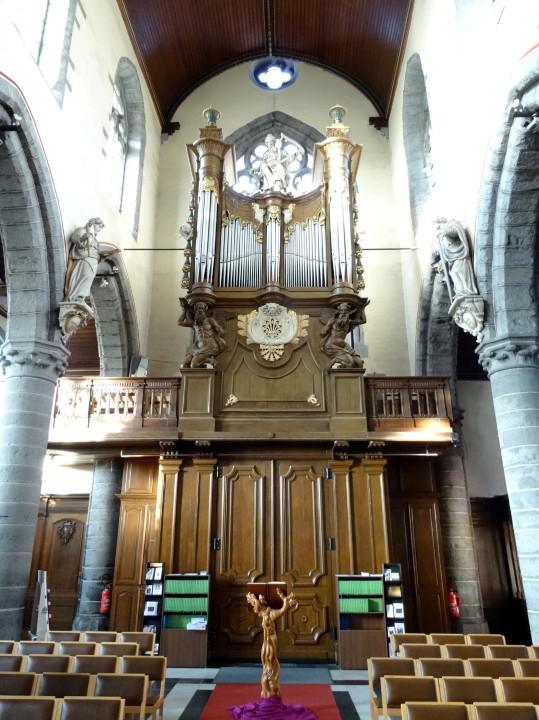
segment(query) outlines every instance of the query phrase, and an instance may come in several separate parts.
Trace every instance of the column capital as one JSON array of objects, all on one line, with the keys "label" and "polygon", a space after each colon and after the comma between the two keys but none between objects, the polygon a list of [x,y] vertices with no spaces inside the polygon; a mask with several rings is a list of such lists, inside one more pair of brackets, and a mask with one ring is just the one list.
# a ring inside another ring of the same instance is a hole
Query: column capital
[{"label": "column capital", "polygon": [[4,374],[8,376],[23,376],[36,377],[56,382],[65,372],[70,354],[69,350],[62,344],[37,340],[7,340],[0,349],[0,365],[3,369]]},{"label": "column capital", "polygon": [[520,337],[511,337],[499,338],[481,343],[476,350],[481,364],[490,376],[496,372],[516,368],[539,368],[539,338],[532,336],[524,336]]}]

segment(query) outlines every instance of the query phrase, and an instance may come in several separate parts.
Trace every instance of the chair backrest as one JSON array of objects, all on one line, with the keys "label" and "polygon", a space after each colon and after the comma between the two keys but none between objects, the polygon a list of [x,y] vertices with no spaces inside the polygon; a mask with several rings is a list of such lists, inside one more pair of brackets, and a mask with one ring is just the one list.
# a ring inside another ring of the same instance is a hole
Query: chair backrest
[{"label": "chair backrest", "polygon": [[524,659],[529,658],[529,654],[527,646],[523,645],[507,645],[501,644],[499,645],[493,645],[487,646],[486,651],[487,657],[496,658],[519,659]]},{"label": "chair backrest", "polygon": [[9,672],[16,672],[21,670],[23,661],[23,656],[8,654],[0,654],[0,671]]},{"label": "chair backrest", "polygon": [[464,634],[452,633],[432,633],[428,636],[429,638],[429,642],[433,644],[443,645],[450,644],[466,644],[466,638]]},{"label": "chair backrest", "polygon": [[373,699],[378,700],[378,704],[381,703],[381,678],[385,675],[390,675],[415,676],[415,670],[414,660],[409,658],[391,657],[376,657],[367,659],[368,673],[368,680],[371,695]]},{"label": "chair backrest", "polygon": [[499,678],[500,698],[503,702],[514,703],[532,703],[535,705],[539,705],[539,683],[536,677],[513,677],[505,678]]},{"label": "chair backrest", "polygon": [[539,659],[520,659],[515,662],[517,673],[515,674],[525,677],[539,677]]},{"label": "chair backrest", "polygon": [[426,644],[428,641],[427,635],[422,633],[401,633],[399,634],[392,634],[390,642],[390,655],[397,655],[399,652],[400,646],[405,643],[411,643],[418,644],[422,643]]},{"label": "chair backrest", "polygon": [[41,654],[54,654],[56,646],[54,642],[46,641],[20,641],[18,647],[18,652],[20,655]]},{"label": "chair backrest", "polygon": [[448,676],[465,676],[465,667],[463,659],[437,658],[422,658],[416,661],[417,675],[430,676],[437,678]]},{"label": "chair backrest", "polygon": [[15,641],[11,641],[1,640],[0,643],[0,653],[7,654],[12,654],[16,652],[16,648],[17,644]]},{"label": "chair backrest", "polygon": [[74,657],[73,662],[73,672],[88,673],[95,675],[99,673],[116,673],[119,661],[118,656],[86,655],[79,655]]},{"label": "chair backrest", "polygon": [[77,631],[48,631],[47,636],[47,640],[55,642],[70,641],[79,641],[80,639],[81,633]]},{"label": "chair backrest", "polygon": [[537,720],[536,710],[533,704],[515,703],[475,703],[471,709],[471,714],[472,720]]},{"label": "chair backrest", "polygon": [[153,655],[155,644],[155,632],[121,632],[117,641],[126,643],[135,642],[139,644],[139,651],[141,655],[148,654]]},{"label": "chair backrest", "polygon": [[441,645],[423,644],[415,644],[405,643],[400,646],[400,655],[404,657],[417,659],[420,658],[441,658]]},{"label": "chair backrest", "polygon": [[507,677],[512,677],[516,675],[514,664],[512,660],[504,658],[494,659],[472,658],[467,661],[469,672],[468,674],[473,677],[488,677],[492,678]]},{"label": "chair backrest", "polygon": [[439,679],[439,684],[441,700],[448,702],[463,702],[469,704],[475,702],[493,702],[497,701],[495,679],[482,677],[445,677]]},{"label": "chair backrest", "polygon": [[60,673],[68,672],[70,670],[71,658],[67,656],[53,655],[28,655],[26,662],[26,672],[41,673],[47,672]]},{"label": "chair backrest", "polygon": [[437,681],[432,677],[423,676],[421,677],[407,677],[386,675],[381,679],[382,705],[384,709],[391,708],[400,708],[403,703],[414,701],[430,701],[434,702],[438,700],[437,685]]},{"label": "chair backrest", "polygon": [[485,645],[483,646],[505,644],[505,637],[500,634],[476,633],[466,634],[466,640],[468,644],[473,645]]},{"label": "chair backrest", "polygon": [[125,710],[126,714],[132,712],[139,711],[142,719],[142,710],[145,706],[148,686],[148,679],[146,675],[140,674],[97,674],[96,679],[94,693],[95,697],[122,697],[125,701]]},{"label": "chair backrest", "polygon": [[460,644],[453,645],[449,644],[442,647],[442,656],[450,658],[470,659],[471,658],[485,658],[485,647],[481,645],[458,645]]},{"label": "chair backrest", "polygon": [[420,702],[412,702],[402,705],[402,714],[403,720],[469,720],[469,711],[467,706],[463,703]]},{"label": "chair backrest", "polygon": [[34,673],[18,672],[0,672],[0,695],[7,696],[17,695],[21,696],[34,694],[38,679],[38,675]]},{"label": "chair backrest", "polygon": [[40,677],[37,694],[45,696],[53,696],[59,698],[66,696],[88,696],[90,689],[91,675],[87,673],[43,673]]},{"label": "chair backrest", "polygon": [[100,720],[124,720],[125,702],[122,698],[106,697],[108,698],[100,698],[64,697],[61,709],[60,720],[95,720],[97,717]]},{"label": "chair backrest", "polygon": [[139,655],[139,647],[138,643],[104,642],[99,647],[99,651],[101,655],[114,655],[120,657],[127,655]]},{"label": "chair backrest", "polygon": [[60,703],[53,697],[46,697],[34,698],[36,697],[5,696],[0,698],[0,720],[56,720]]},{"label": "chair backrest", "polygon": [[83,633],[83,637],[79,638],[83,641],[100,643],[105,642],[115,642],[118,637],[118,633],[111,631],[88,631]]},{"label": "chair backrest", "polygon": [[96,654],[97,644],[92,642],[70,641],[66,641],[58,643],[58,651],[60,655],[68,655],[72,656],[77,655],[91,655]]},{"label": "chair backrest", "polygon": [[144,674],[148,676],[149,680],[153,682],[160,682],[166,679],[167,658],[163,656],[123,656],[120,661],[120,671],[124,673]]}]

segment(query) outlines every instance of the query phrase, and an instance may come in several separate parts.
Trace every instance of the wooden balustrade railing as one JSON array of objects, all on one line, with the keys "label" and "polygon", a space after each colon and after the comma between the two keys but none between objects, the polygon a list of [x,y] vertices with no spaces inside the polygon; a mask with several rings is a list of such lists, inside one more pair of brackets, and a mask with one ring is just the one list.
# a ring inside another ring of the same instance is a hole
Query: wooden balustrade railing
[{"label": "wooden balustrade railing", "polygon": [[[139,428],[167,428],[178,427],[180,378],[130,378],[78,377],[74,378],[64,378],[58,382],[52,425],[52,430],[67,429],[73,430],[96,427],[113,428],[115,432],[135,431]],[[448,380],[444,378],[400,377],[367,377],[365,379],[365,393],[368,430],[372,432],[389,431],[409,431],[415,429],[450,430],[452,423],[451,398]]]}]

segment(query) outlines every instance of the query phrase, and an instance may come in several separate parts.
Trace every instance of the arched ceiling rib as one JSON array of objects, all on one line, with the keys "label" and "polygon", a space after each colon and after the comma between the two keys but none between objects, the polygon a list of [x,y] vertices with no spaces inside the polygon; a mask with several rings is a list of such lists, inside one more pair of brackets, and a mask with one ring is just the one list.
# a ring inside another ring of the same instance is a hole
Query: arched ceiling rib
[{"label": "arched ceiling rib", "polygon": [[383,117],[389,114],[402,48],[404,44],[413,0],[286,0],[153,0],[118,0],[121,9],[140,58],[159,113],[164,122],[170,120],[179,104],[195,88],[219,72],[243,61],[265,56],[271,44],[273,55],[301,59],[326,68],[346,78],[368,96]]}]

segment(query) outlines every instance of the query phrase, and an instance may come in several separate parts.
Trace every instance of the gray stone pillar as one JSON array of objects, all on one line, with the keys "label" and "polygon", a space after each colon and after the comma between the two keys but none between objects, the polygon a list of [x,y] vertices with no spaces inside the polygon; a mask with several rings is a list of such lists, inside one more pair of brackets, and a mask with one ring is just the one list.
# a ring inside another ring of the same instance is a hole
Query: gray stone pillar
[{"label": "gray stone pillar", "polygon": [[463,632],[487,632],[488,628],[484,616],[478,569],[476,556],[470,505],[465,470],[461,450],[457,448],[450,448],[437,460],[437,485],[439,493],[441,528],[446,570],[447,582],[455,584],[462,599],[461,616]]},{"label": "gray stone pillar", "polygon": [[51,343],[35,341],[6,342],[2,347],[0,362],[4,369],[3,398],[0,409],[0,636],[7,639],[19,639],[21,634],[26,594],[31,563],[41,486],[44,456],[46,452],[56,381],[65,369],[68,353],[64,347]]},{"label": "gray stone pillar", "polygon": [[501,340],[483,344],[480,348],[480,358],[490,377],[496,419],[507,488],[533,643],[539,644],[539,340],[522,338]]},{"label": "gray stone pillar", "polygon": [[100,597],[104,584],[104,577],[109,583],[113,580],[120,504],[116,496],[121,490],[123,467],[123,460],[119,458],[100,459],[95,462],[92,488],[88,512],[85,543],[77,609],[73,624],[74,630],[104,630],[108,628],[109,616],[99,614]]}]

